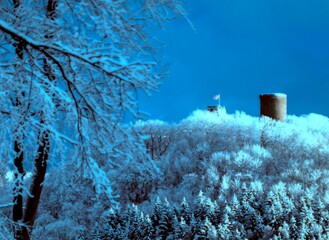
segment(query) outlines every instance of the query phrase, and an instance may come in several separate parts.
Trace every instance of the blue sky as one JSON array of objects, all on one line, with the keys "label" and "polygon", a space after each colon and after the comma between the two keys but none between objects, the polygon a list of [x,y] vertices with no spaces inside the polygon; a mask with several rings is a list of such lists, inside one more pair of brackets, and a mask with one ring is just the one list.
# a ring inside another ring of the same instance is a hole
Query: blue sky
[{"label": "blue sky", "polygon": [[165,61],[171,63],[171,74],[151,97],[141,97],[140,108],[150,114],[150,118],[155,118],[171,122],[175,122],[187,117],[194,109],[205,109],[207,105],[217,104],[211,97],[220,92],[222,101],[228,112],[242,111],[255,116],[259,116],[259,93],[282,92],[288,94],[288,114],[301,115],[313,112],[329,116],[329,2],[325,0],[288,0],[247,0],[189,0],[186,5],[189,17],[195,27],[195,31],[183,20],[176,21],[168,25],[159,35],[160,40],[169,44],[163,52]]}]

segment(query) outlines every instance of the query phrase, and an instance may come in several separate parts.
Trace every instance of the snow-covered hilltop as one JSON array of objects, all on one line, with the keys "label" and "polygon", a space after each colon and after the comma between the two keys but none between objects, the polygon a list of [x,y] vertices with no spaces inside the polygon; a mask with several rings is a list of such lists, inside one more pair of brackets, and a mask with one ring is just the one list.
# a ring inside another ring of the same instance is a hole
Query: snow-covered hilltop
[{"label": "snow-covered hilltop", "polygon": [[[202,111],[195,111],[191,116],[177,124],[171,125],[158,121],[150,121],[138,123],[137,128],[150,138],[145,141],[149,152],[164,175],[164,179],[160,187],[165,193],[166,197],[175,202],[196,194],[201,190],[214,200],[224,194],[223,189],[230,188],[231,192],[240,192],[243,183],[249,184],[254,183],[266,191],[276,184],[282,183],[297,196],[303,193],[307,187],[311,189],[311,193],[329,203],[327,187],[329,176],[329,118],[321,115],[312,114],[299,117],[293,116],[288,116],[285,122],[277,122],[267,118],[253,117],[240,112],[233,114],[228,114],[224,111],[213,113]],[[220,187],[220,191],[215,189]],[[154,195],[158,196],[158,192]]]},{"label": "snow-covered hilltop", "polygon": [[[329,162],[329,118],[315,114],[300,116],[288,116],[284,122],[277,122],[267,118],[252,117],[243,113],[227,114],[224,108],[217,112],[197,111],[177,124],[169,124],[159,120],[139,121],[132,127],[142,135],[150,160],[136,158],[132,151],[129,163],[122,159],[116,159],[120,164],[104,172],[111,180],[113,192],[120,204],[120,209],[111,209],[112,205],[103,195],[93,199],[92,188],[80,188],[92,183],[85,182],[79,185],[61,180],[58,169],[51,169],[45,183],[43,199],[34,231],[34,239],[42,239],[43,235],[67,238],[79,236],[89,239],[175,239],[197,239],[201,237],[208,239],[242,239],[246,238],[261,239],[276,239],[319,238],[328,239],[329,219]],[[10,190],[11,185],[3,179],[1,188]],[[88,209],[87,214],[81,215],[83,209]],[[122,152],[127,147],[123,143]]]}]

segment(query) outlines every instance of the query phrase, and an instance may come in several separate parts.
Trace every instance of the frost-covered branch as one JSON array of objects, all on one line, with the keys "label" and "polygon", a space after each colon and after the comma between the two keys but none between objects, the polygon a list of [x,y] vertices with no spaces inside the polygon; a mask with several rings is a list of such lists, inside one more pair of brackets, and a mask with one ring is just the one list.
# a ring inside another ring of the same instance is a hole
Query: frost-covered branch
[{"label": "frost-covered branch", "polygon": [[[33,224],[36,210],[44,183],[44,177],[56,170],[63,177],[62,181],[71,183],[81,194],[92,189],[91,199],[104,198],[110,199],[109,204],[113,204],[116,193],[112,194],[110,169],[114,168],[122,170],[129,166],[135,177],[148,176],[154,180],[157,176],[158,172],[145,150],[139,135],[123,123],[126,112],[138,117],[137,92],[141,90],[147,93],[157,88],[163,70],[159,66],[155,49],[159,46],[150,33],[150,26],[160,26],[168,20],[185,14],[181,7],[183,2],[176,0],[132,0],[124,1],[106,0],[66,1],[46,0],[16,0],[14,1],[0,1],[0,44],[1,48],[0,71],[0,117],[7,120],[1,123],[4,130],[0,132],[0,166],[4,165],[9,168],[14,161],[16,185],[14,197],[18,197],[15,222],[22,221],[22,210],[25,209],[23,220]],[[25,171],[34,172],[30,193],[38,192],[28,196],[27,207],[23,208],[22,196],[27,188],[24,176]],[[46,168],[49,162],[50,172]],[[62,189],[60,182],[57,186]]]}]

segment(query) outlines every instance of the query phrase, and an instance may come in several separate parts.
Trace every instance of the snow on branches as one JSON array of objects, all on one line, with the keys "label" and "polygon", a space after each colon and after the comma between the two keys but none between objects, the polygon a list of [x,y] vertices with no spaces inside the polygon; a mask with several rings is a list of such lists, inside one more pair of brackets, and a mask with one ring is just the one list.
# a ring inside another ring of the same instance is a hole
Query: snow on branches
[{"label": "snow on branches", "polygon": [[[14,199],[15,206],[19,205],[17,216],[22,219],[21,207],[25,173],[29,171],[33,172],[31,192],[37,191],[33,184],[37,182],[38,196],[41,192],[47,165],[57,166],[63,163],[71,172],[86,176],[93,181],[97,197],[100,190],[112,200],[112,194],[105,170],[129,160],[132,167],[135,159],[151,160],[142,148],[140,136],[122,123],[126,111],[136,117],[140,115],[137,106],[137,91],[142,90],[148,93],[157,87],[162,73],[157,61],[156,49],[157,44],[150,34],[150,26],[162,27],[162,23],[175,17],[185,15],[181,1],[163,0],[118,1],[114,0],[59,1],[55,0],[15,0],[0,2],[0,120],[4,130],[0,132],[1,146],[0,151],[1,163],[14,165],[16,182],[14,195],[19,199]],[[37,195],[29,193],[31,199]]]}]

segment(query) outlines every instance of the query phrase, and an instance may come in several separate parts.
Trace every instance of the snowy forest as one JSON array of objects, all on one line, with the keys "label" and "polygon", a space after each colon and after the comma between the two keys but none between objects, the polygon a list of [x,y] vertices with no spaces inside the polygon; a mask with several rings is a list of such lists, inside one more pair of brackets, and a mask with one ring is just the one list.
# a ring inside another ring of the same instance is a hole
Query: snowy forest
[{"label": "snowy forest", "polygon": [[[289,115],[283,123],[266,118],[253,117],[241,112],[229,115],[224,108],[214,112],[197,110],[179,123],[171,124],[158,120],[142,121],[138,101],[140,92],[150,93],[155,90],[167,74],[161,55],[162,43],[152,34],[179,18],[185,18],[187,23],[191,24],[184,9],[184,2],[179,0],[15,0],[0,2],[0,236],[0,240],[55,239],[267,239],[329,239],[329,118],[314,113],[299,117]],[[136,119],[128,124],[127,116]]]}]

